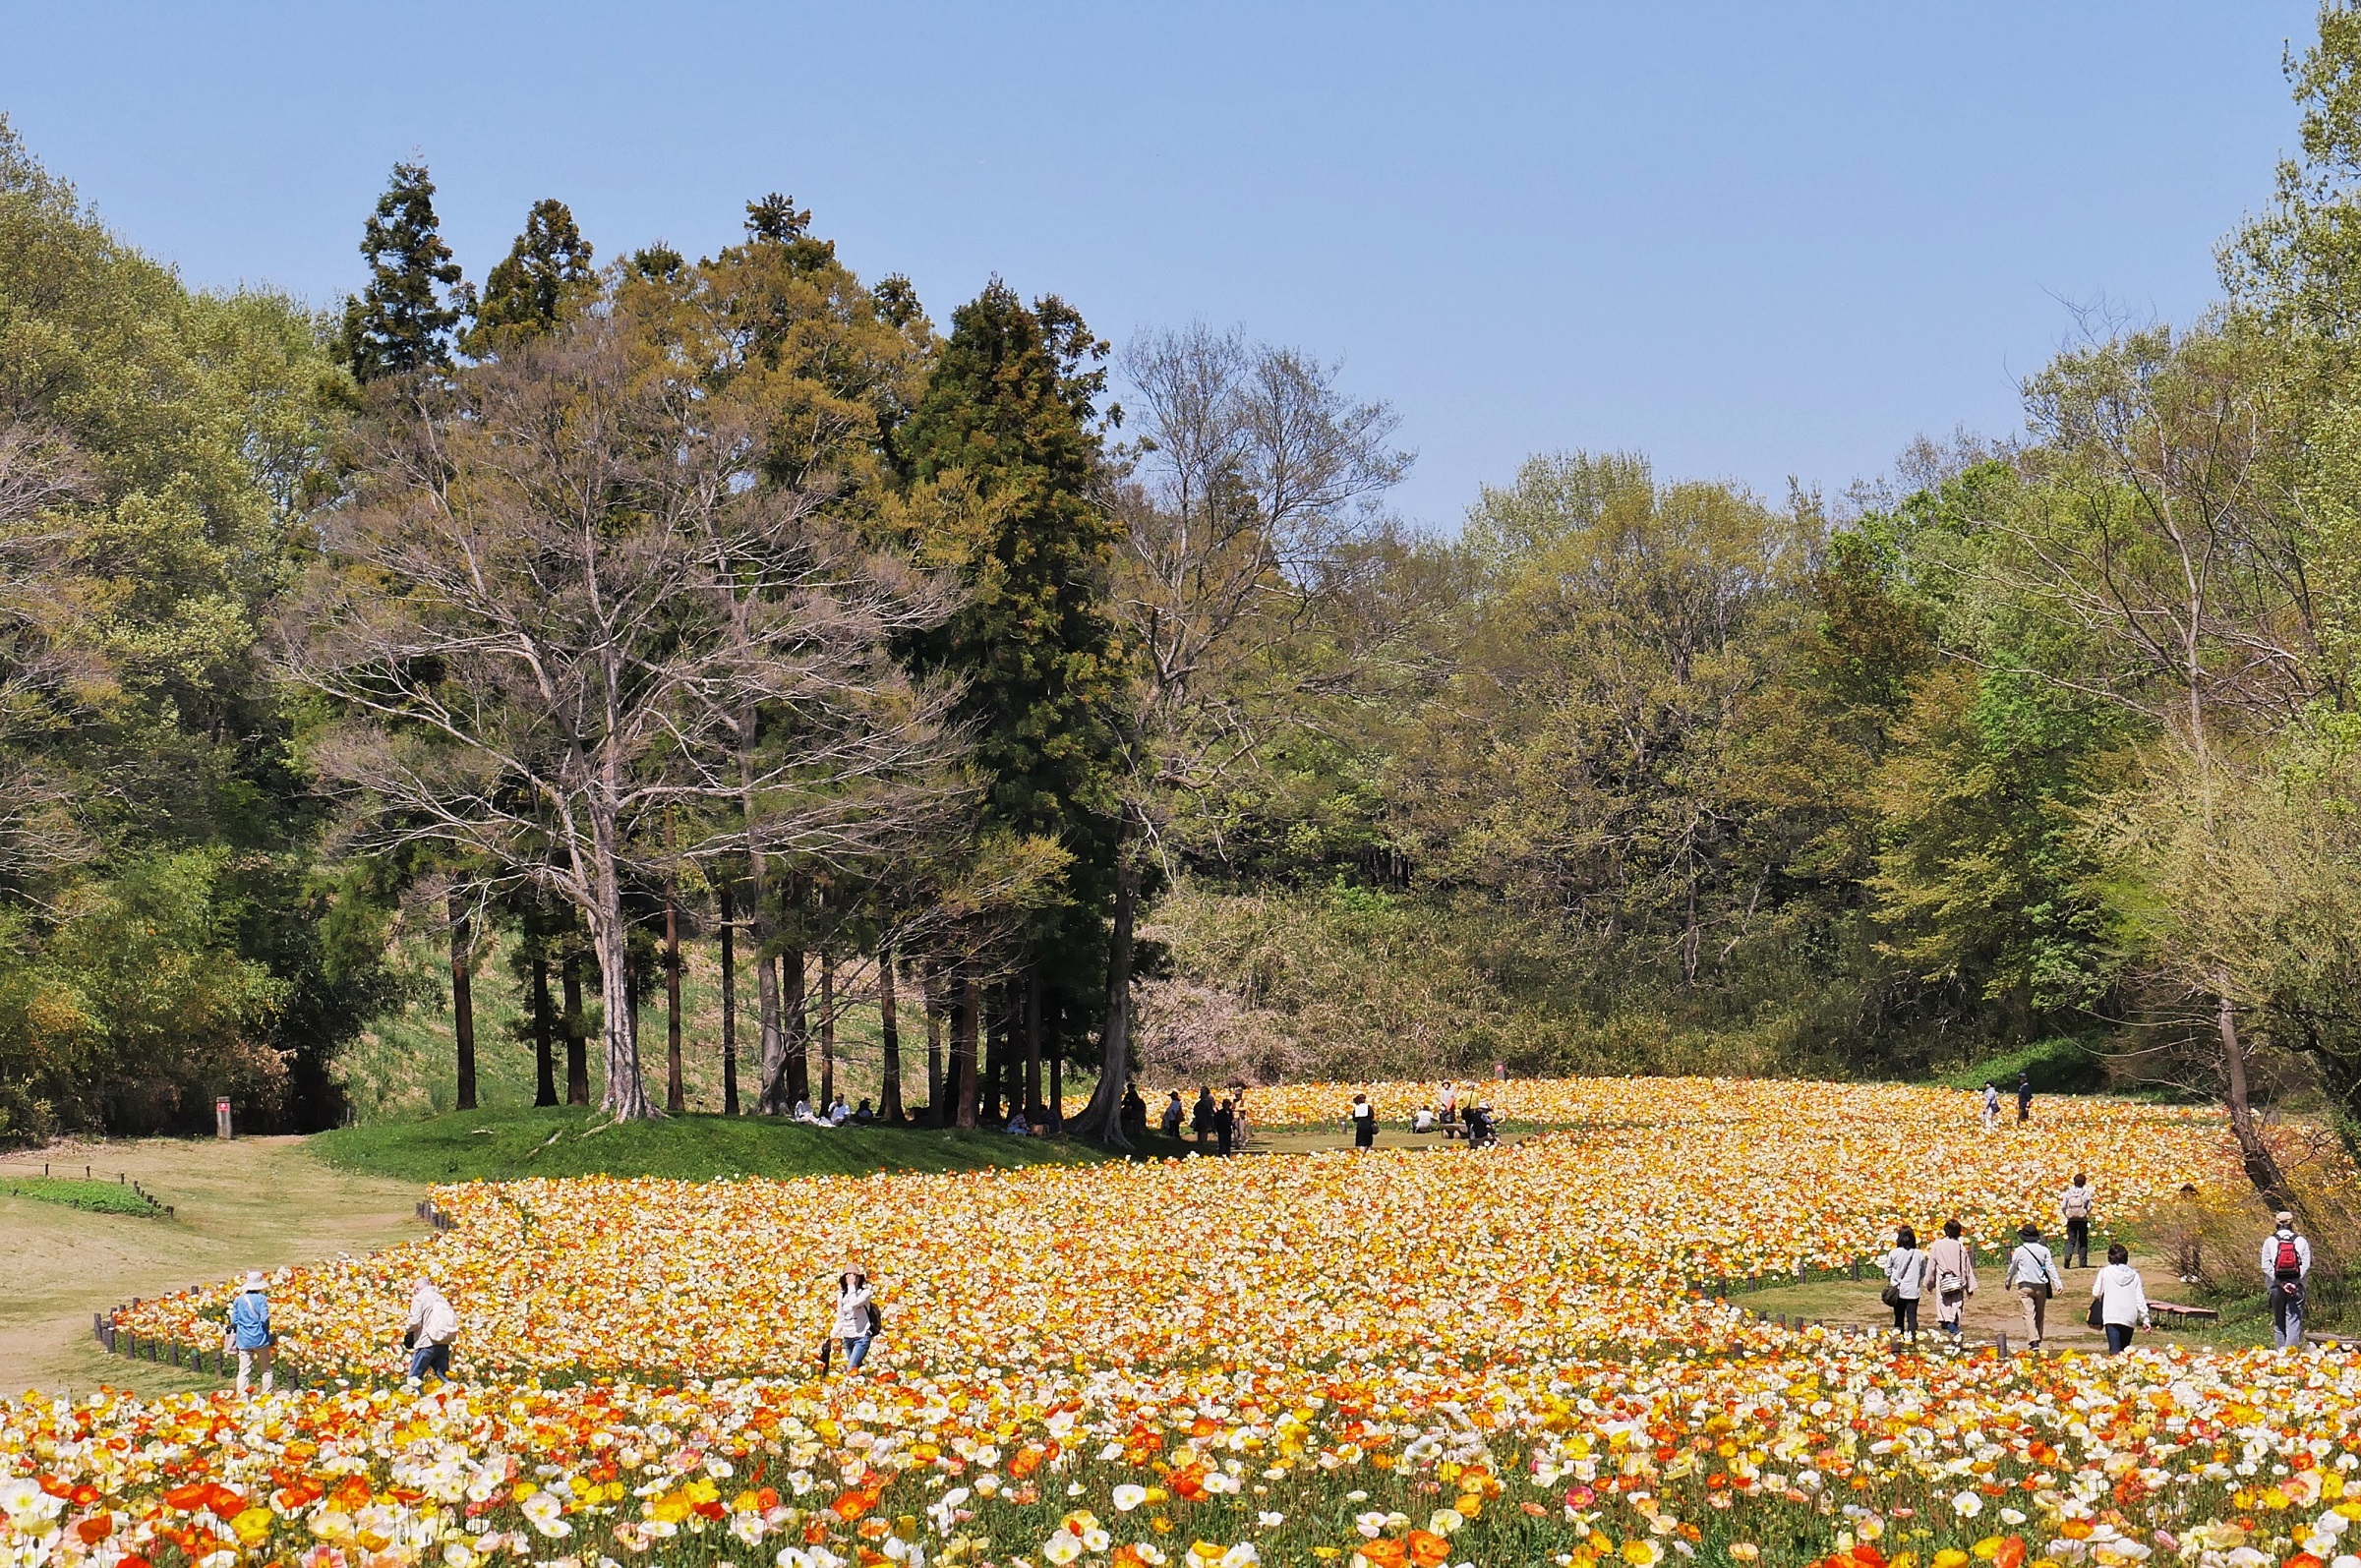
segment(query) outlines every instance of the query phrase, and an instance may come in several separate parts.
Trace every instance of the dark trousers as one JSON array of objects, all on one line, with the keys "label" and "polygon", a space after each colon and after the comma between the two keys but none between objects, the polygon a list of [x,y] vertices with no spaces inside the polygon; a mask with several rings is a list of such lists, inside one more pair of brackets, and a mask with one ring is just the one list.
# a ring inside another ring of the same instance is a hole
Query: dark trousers
[{"label": "dark trousers", "polygon": [[1906,1332],[1915,1337],[1918,1331],[1918,1315],[1920,1298],[1907,1297],[1897,1300],[1892,1306],[1895,1332]]},{"label": "dark trousers", "polygon": [[2107,1346],[2107,1354],[2112,1355],[2120,1354],[2129,1347],[2133,1336],[2133,1325],[2125,1324],[2105,1323],[2103,1327]]},{"label": "dark trousers", "polygon": [[1371,1147],[1374,1143],[1375,1130],[1374,1119],[1357,1119],[1356,1124],[1355,1138],[1356,1146],[1363,1148]]},{"label": "dark trousers", "polygon": [[2063,1267],[2089,1267],[2089,1242],[2090,1222],[2087,1217],[2067,1218]]},{"label": "dark trousers", "polygon": [[1219,1156],[1226,1157],[1232,1153],[1233,1132],[1228,1126],[1217,1129],[1217,1151]]}]

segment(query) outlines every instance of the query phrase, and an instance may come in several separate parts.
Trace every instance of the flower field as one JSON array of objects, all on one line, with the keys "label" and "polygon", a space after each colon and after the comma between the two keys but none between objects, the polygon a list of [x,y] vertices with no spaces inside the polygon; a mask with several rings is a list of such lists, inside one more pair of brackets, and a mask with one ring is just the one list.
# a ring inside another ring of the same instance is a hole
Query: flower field
[{"label": "flower field", "polygon": [[[2333,1560],[2361,1499],[2343,1492],[2361,1445],[2361,1374],[2340,1356],[2140,1349],[2121,1359],[1898,1353],[1866,1338],[1772,1327],[1714,1301],[1697,1284],[1846,1264],[1880,1248],[1899,1218],[1927,1229],[1956,1214],[1983,1242],[2049,1208],[2072,1170],[2092,1173],[2106,1220],[2235,1171],[2212,1118],[2149,1105],[2048,1102],[2035,1125],[1981,1135],[1964,1095],[1813,1084],[1604,1081],[1500,1087],[1567,1130],[1496,1151],[1418,1150],[778,1183],[548,1182],[438,1191],[454,1228],[384,1254],[281,1273],[272,1290],[284,1349],[308,1368],[342,1368],[350,1385],[240,1402],[225,1396],[0,1406],[0,1560],[13,1564],[300,1564],[302,1568],[639,1564],[1211,1564],[1830,1563],[1842,1567]],[[433,1273],[466,1325],[454,1386],[404,1392],[387,1377],[410,1284]],[[861,1374],[818,1375],[828,1280],[852,1262],[877,1277],[886,1336]],[[135,1331],[211,1344],[227,1285],[139,1307]]]}]

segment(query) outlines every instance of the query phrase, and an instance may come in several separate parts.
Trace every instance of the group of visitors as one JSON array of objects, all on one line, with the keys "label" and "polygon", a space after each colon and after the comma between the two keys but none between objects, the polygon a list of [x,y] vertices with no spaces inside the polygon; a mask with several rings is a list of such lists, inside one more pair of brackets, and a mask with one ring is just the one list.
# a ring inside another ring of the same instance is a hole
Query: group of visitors
[{"label": "group of visitors", "polygon": [[[1973,1252],[1959,1220],[1947,1221],[1941,1238],[1922,1249],[1912,1226],[1901,1226],[1883,1263],[1886,1284],[1882,1298],[1893,1313],[1893,1334],[1917,1342],[1921,1303],[1932,1296],[1937,1329],[1961,1343],[1965,1306],[1979,1288]],[[2086,1174],[2077,1172],[2057,1202],[2065,1233],[2063,1261],[2051,1251],[2037,1224],[2024,1223],[2008,1258],[2002,1288],[2017,1295],[2028,1348],[2040,1349],[2045,1335],[2048,1303],[2067,1289],[2066,1269],[2090,1267],[2090,1232],[2095,1209],[2095,1193]],[[2264,1242],[2260,1260],[2272,1303],[2274,1344],[2281,1349],[2299,1348],[2303,1341],[2303,1305],[2312,1262],[2310,1241],[2296,1232],[2293,1214],[2281,1211]],[[2142,1274],[2131,1264],[2128,1247],[2119,1242],[2107,1245],[2104,1263],[2092,1277],[2088,1324],[2103,1332],[2109,1356],[2127,1350],[2136,1330],[2154,1328]]]},{"label": "group of visitors", "polygon": [[[1491,1107],[1476,1102],[1473,1083],[1463,1087],[1446,1081],[1442,1084],[1435,1103],[1423,1105],[1411,1114],[1408,1131],[1417,1135],[1464,1136],[1469,1147],[1487,1147],[1498,1143],[1498,1121]],[[1366,1093],[1356,1093],[1347,1111],[1347,1120],[1353,1131],[1356,1148],[1373,1148],[1380,1122],[1377,1107]]]},{"label": "group of visitors", "polygon": [[1179,1090],[1172,1090],[1159,1118],[1159,1131],[1166,1138],[1179,1139],[1185,1125],[1195,1140],[1195,1153],[1204,1154],[1210,1150],[1222,1158],[1232,1155],[1244,1142],[1247,1124],[1243,1085],[1233,1083],[1221,1099],[1216,1101],[1209,1085],[1202,1085],[1193,1106],[1185,1108]]},{"label": "group of visitors", "polygon": [[877,1121],[869,1100],[864,1097],[856,1109],[849,1109],[845,1098],[839,1093],[823,1111],[816,1112],[808,1100],[798,1099],[792,1110],[791,1119],[799,1124],[822,1127],[842,1127],[850,1123],[856,1125],[870,1125]]},{"label": "group of visitors", "polygon": [[[2001,1092],[1993,1081],[1987,1079],[1982,1088],[1982,1128],[1987,1132],[1994,1131],[2000,1121],[2002,1105]],[[2031,1120],[2034,1091],[2028,1073],[2021,1072],[2014,1091],[2017,1110],[2017,1120],[2021,1125]]]}]

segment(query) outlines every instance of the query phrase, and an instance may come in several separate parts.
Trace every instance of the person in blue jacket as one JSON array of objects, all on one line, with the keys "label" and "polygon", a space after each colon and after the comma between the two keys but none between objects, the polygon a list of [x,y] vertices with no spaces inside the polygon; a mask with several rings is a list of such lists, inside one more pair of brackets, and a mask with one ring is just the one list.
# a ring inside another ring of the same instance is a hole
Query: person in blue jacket
[{"label": "person in blue jacket", "polygon": [[236,1394],[241,1397],[248,1395],[252,1373],[259,1367],[261,1374],[261,1391],[267,1396],[273,1389],[272,1351],[276,1339],[271,1327],[264,1273],[257,1270],[248,1272],[242,1291],[234,1298],[229,1313],[229,1342],[237,1357]]}]

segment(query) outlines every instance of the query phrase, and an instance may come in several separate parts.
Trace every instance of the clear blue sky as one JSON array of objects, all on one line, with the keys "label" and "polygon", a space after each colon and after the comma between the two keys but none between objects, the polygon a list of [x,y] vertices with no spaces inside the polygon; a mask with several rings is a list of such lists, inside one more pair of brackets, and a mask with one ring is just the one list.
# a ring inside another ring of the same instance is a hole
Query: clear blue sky
[{"label": "clear blue sky", "polygon": [[567,200],[604,259],[658,237],[702,255],[733,239],[749,196],[790,191],[863,276],[908,272],[939,323],[996,271],[1025,293],[1061,292],[1106,336],[1200,318],[1345,361],[1349,387],[1395,404],[1420,463],[1396,499],[1405,516],[1446,526],[1528,451],[1573,446],[1645,450],[1666,475],[1738,478],[1776,498],[1791,473],[1830,490],[1882,469],[1914,434],[2017,429],[2017,384],[2071,333],[2075,303],[2181,320],[2213,298],[2212,244],[2268,194],[2272,163],[2294,142],[2279,51],[2309,37],[2314,9],[2295,0],[1784,4],[64,4],[0,2],[0,102],[35,151],[132,240],[206,286],[264,280],[325,304],[358,283],[358,228],[396,157],[425,155],[459,261],[479,279],[541,196]]}]

